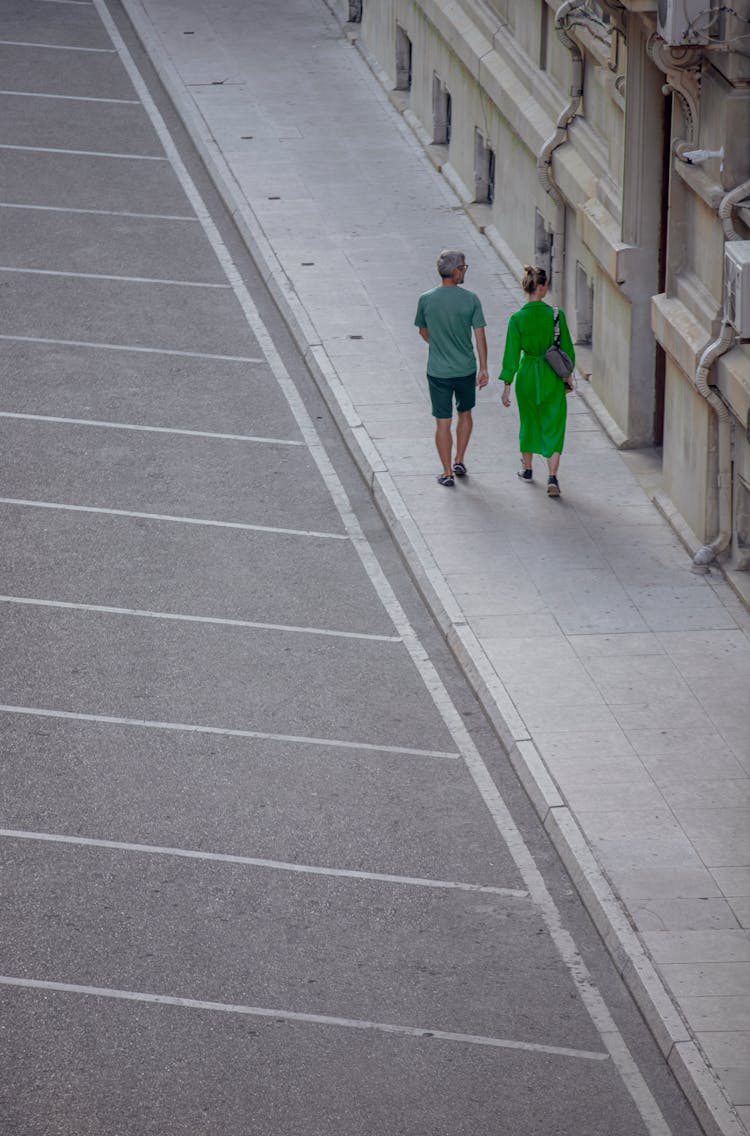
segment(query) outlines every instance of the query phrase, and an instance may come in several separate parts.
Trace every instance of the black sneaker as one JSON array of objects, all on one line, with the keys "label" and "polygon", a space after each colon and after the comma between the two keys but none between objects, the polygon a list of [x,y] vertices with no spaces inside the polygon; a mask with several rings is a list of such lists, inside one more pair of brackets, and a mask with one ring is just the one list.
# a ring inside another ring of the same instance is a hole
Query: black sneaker
[{"label": "black sneaker", "polygon": [[449,487],[453,487],[455,483],[453,475],[446,475],[442,474],[437,477],[438,483],[442,486]]},{"label": "black sneaker", "polygon": [[557,477],[552,475],[548,478],[547,491],[547,495],[550,497],[558,497],[561,495]]},{"label": "black sneaker", "polygon": [[517,473],[519,479],[529,482],[533,479],[533,472],[531,468],[522,467]]},{"label": "black sneaker", "polygon": [[468,475],[467,468],[463,462],[457,461],[453,463],[453,472],[456,477],[462,478]]}]

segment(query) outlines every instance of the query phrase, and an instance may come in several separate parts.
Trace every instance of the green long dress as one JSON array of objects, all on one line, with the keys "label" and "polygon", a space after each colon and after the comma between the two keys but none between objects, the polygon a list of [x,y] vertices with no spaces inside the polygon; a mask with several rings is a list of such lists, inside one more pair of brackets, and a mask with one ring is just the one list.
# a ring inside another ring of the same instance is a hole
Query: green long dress
[{"label": "green long dress", "polygon": [[[529,302],[512,315],[508,325],[500,381],[509,383],[516,379],[516,398],[520,415],[519,448],[522,453],[540,454],[546,458],[563,451],[567,411],[565,384],[544,359],[544,353],[554,340],[554,310],[542,300]],[[574,360],[574,351],[564,313],[559,309],[560,346]]]}]

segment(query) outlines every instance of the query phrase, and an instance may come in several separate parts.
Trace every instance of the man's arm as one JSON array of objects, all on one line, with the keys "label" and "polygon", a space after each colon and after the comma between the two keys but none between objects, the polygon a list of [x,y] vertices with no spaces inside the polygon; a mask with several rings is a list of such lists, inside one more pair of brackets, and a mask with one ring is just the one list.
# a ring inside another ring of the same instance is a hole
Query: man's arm
[{"label": "man's arm", "polygon": [[429,333],[427,327],[421,327],[418,329],[420,335],[425,342],[429,343]]},{"label": "man's arm", "polygon": [[482,389],[488,384],[489,378],[487,367],[487,347],[485,327],[476,327],[474,331],[479,366],[477,376],[477,386]]}]

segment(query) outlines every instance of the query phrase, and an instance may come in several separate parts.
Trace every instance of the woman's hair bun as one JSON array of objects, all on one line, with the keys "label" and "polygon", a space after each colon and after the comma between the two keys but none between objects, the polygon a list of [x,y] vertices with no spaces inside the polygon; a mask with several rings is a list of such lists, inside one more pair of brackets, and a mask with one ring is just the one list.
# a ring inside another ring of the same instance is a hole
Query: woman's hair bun
[{"label": "woman's hair bun", "polygon": [[524,265],[524,274],[521,283],[524,292],[529,293],[533,293],[539,287],[547,283],[547,273],[545,268],[536,266]]}]

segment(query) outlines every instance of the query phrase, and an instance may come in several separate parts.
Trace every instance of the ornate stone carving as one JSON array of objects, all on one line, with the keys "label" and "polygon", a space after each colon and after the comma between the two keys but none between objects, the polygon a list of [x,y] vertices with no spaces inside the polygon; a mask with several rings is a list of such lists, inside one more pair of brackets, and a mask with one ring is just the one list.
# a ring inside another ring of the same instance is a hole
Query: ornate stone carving
[{"label": "ornate stone carving", "polygon": [[699,117],[701,69],[703,55],[701,46],[691,45],[670,46],[658,35],[652,33],[647,42],[646,49],[649,56],[657,66],[667,77],[667,88],[675,93],[680,102],[685,122],[685,137],[674,142],[674,153],[682,158],[683,152],[697,146]]}]

